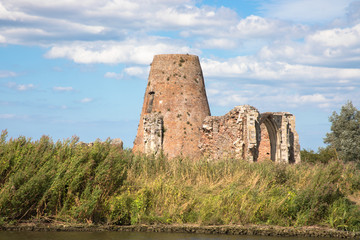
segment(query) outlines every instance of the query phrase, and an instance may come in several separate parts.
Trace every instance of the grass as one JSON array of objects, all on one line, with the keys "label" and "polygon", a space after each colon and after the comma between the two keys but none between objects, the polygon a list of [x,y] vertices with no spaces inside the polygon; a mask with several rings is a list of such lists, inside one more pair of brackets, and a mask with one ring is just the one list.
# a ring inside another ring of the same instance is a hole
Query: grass
[{"label": "grass", "polygon": [[303,163],[296,165],[284,165],[271,162],[251,163],[237,159],[226,159],[214,162],[205,159],[195,162],[190,159],[178,158],[170,160],[163,156],[134,155],[130,150],[123,150],[112,144],[110,139],[104,142],[95,142],[93,146],[79,144],[76,137],[63,141],[54,142],[46,135],[36,142],[23,137],[7,140],[4,130],[0,139],[0,222],[15,222],[21,220],[36,218],[53,218],[61,221],[126,225],[131,224],[153,224],[157,223],[172,224],[193,223],[207,225],[232,224],[263,224],[285,226],[301,226],[320,225],[352,231],[360,231],[360,208],[351,200],[355,196],[359,196],[360,188],[360,171],[353,165],[334,160],[326,164]]}]

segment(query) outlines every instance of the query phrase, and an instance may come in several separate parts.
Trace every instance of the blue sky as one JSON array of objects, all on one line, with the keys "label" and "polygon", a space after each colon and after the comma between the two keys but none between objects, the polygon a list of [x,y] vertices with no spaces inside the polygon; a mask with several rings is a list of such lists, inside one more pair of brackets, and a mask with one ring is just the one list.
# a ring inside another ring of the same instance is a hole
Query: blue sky
[{"label": "blue sky", "polygon": [[229,1],[213,0],[209,1],[175,0],[65,0],[57,1],[29,0],[0,0],[0,129],[7,129],[10,137],[26,136],[36,140],[47,134],[55,140],[67,139],[76,134],[83,142],[91,142],[97,139],[122,138],[126,147],[131,147],[136,134],[150,64],[154,54],[173,53],[188,53],[198,55],[201,60],[212,115],[223,115],[237,105],[249,104],[257,107],[260,112],[283,111],[295,114],[301,147],[314,150],[323,145],[323,139],[330,128],[328,117],[349,100],[360,109],[360,1],[346,0],[249,0]]}]

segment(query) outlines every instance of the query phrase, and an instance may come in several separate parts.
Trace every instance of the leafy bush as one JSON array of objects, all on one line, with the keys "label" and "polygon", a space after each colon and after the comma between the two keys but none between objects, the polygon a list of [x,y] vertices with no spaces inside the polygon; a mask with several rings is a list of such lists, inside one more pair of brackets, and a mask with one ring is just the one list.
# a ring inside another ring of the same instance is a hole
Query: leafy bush
[{"label": "leafy bush", "polygon": [[333,160],[339,159],[338,158],[337,153],[335,148],[325,147],[327,148],[322,148],[320,147],[317,152],[315,152],[312,150],[307,150],[305,149],[301,150],[301,160],[302,162],[313,163],[313,164],[318,163],[322,163],[326,164]]}]

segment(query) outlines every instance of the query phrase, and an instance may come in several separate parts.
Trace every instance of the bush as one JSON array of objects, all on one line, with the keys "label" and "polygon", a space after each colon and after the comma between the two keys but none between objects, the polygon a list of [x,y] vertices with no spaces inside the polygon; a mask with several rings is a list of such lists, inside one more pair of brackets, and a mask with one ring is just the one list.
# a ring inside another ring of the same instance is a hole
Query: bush
[{"label": "bush", "polygon": [[338,158],[336,150],[333,148],[328,147],[324,148],[322,148],[320,147],[317,152],[315,152],[312,150],[307,150],[305,149],[301,150],[301,158],[302,162],[313,163],[313,164],[317,163],[321,163],[326,164],[333,160],[337,160]]}]

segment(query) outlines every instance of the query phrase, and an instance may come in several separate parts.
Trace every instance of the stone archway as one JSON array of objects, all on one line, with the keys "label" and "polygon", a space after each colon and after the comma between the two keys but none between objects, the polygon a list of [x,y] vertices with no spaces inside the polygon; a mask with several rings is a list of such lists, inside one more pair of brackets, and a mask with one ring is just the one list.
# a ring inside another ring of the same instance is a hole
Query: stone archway
[{"label": "stone archway", "polygon": [[259,150],[258,161],[270,160],[275,161],[277,162],[279,158],[280,154],[280,150],[279,148],[280,144],[280,140],[279,131],[276,122],[275,122],[272,114],[270,113],[263,113],[265,114],[261,114],[260,124],[261,138],[259,145]]}]

